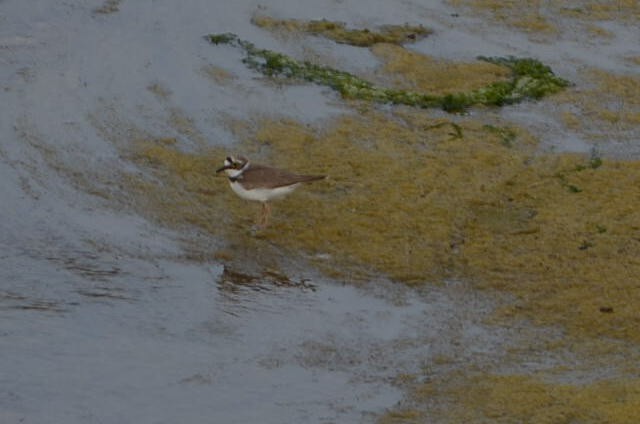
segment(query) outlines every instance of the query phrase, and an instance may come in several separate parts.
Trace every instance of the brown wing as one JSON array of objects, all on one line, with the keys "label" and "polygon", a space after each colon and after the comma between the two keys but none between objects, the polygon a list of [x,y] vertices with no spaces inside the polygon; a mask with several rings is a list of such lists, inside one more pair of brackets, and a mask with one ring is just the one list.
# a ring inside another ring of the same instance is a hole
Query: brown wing
[{"label": "brown wing", "polygon": [[306,175],[295,174],[284,170],[265,166],[252,164],[242,175],[239,179],[246,189],[261,188],[274,188],[291,185],[297,183],[308,182],[325,178],[324,176]]}]

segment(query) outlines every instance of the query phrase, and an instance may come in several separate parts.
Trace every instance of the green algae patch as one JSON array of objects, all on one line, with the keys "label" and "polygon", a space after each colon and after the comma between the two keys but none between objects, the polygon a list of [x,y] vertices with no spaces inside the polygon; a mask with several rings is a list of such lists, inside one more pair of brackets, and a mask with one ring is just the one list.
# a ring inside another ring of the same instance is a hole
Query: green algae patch
[{"label": "green algae patch", "polygon": [[433,32],[421,25],[384,25],[377,30],[363,29],[348,29],[345,23],[325,20],[317,20],[305,21],[293,19],[277,19],[266,16],[254,16],[251,21],[256,26],[273,31],[283,31],[289,33],[305,33],[330,39],[338,43],[362,47],[366,47],[381,43],[403,44],[417,41],[429,35]]},{"label": "green algae patch", "polygon": [[640,409],[640,381],[636,378],[607,380],[581,385],[550,383],[536,377],[517,375],[485,375],[471,378],[457,378],[452,381],[439,381],[428,384],[417,390],[416,397],[425,401],[435,396],[446,399],[446,409],[441,405],[437,405],[425,415],[435,422],[511,423],[529,423],[544,424],[567,423],[606,423],[627,424],[636,423]]},{"label": "green algae patch", "polygon": [[379,45],[372,48],[372,52],[383,61],[383,74],[391,76],[395,88],[417,90],[434,94],[444,99],[458,99],[462,104],[451,109],[460,110],[475,105],[501,106],[520,102],[525,99],[539,100],[546,95],[557,92],[568,85],[568,82],[555,76],[549,67],[536,60],[528,58],[500,57],[480,57],[474,62],[458,62],[439,60],[391,45]]},{"label": "green algae patch", "polygon": [[480,60],[509,69],[509,77],[467,92],[451,92],[443,95],[390,88],[380,87],[371,82],[347,72],[306,61],[301,62],[283,54],[269,50],[257,48],[253,43],[238,38],[232,34],[213,34],[206,37],[213,44],[229,44],[243,49],[246,54],[244,62],[248,67],[268,76],[310,82],[327,86],[335,90],[345,99],[359,100],[427,108],[439,108],[451,112],[460,112],[475,105],[500,106],[521,102],[528,99],[538,99],[546,95],[558,92],[568,85],[567,81],[556,76],[549,67],[536,60],[510,57],[504,58],[479,58]]}]

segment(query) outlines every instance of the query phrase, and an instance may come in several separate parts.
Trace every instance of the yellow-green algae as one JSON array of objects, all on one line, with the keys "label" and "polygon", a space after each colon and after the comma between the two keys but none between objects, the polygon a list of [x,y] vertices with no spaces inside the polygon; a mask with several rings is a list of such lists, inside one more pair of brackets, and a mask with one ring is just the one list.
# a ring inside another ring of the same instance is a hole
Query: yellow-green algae
[{"label": "yellow-green algae", "polygon": [[[369,270],[412,285],[462,277],[479,287],[503,289],[516,295],[517,301],[500,315],[526,317],[541,325],[563,325],[572,335],[619,338],[639,342],[640,292],[635,281],[640,269],[640,214],[636,205],[640,198],[640,162],[602,160],[574,154],[533,154],[533,139],[520,129],[492,126],[469,120],[453,122],[432,119],[410,111],[398,111],[390,116],[371,112],[339,119],[323,131],[289,121],[264,121],[242,150],[262,161],[294,170],[328,174],[329,180],[305,187],[274,207],[273,226],[260,235],[273,245],[318,255],[317,265],[329,272],[347,279]],[[139,162],[152,164],[163,187],[151,209],[174,225],[192,225],[209,232],[238,238],[237,229],[249,226],[258,209],[232,196],[225,180],[212,175],[224,154],[183,153],[168,143],[144,142],[137,155]],[[237,243],[255,246],[261,242],[250,237]]]},{"label": "yellow-green algae", "polygon": [[325,37],[339,43],[362,47],[371,46],[380,43],[403,44],[418,41],[433,32],[421,25],[383,25],[378,31],[366,29],[348,29],[345,23],[325,20],[315,20],[307,21],[292,19],[277,19],[262,15],[257,15],[252,18],[252,24],[266,29],[298,33],[306,33]]},{"label": "yellow-green algae", "polygon": [[401,423],[441,422],[460,423],[525,423],[546,424],[571,423],[594,424],[598,423],[625,424],[637,423],[640,416],[640,380],[633,378],[600,381],[586,384],[563,384],[548,382],[535,376],[511,375],[494,375],[489,374],[474,377],[454,376],[446,380],[438,379],[422,386],[414,392],[415,399],[424,401],[435,398],[443,400],[439,403],[430,403],[431,407],[426,411],[415,410],[409,420],[396,420],[392,412],[379,421],[386,424]]},{"label": "yellow-green algae", "polygon": [[[593,35],[585,21],[626,21],[637,22],[640,18],[640,3],[636,0],[577,0],[552,2],[540,0],[448,0],[451,5],[458,8],[463,7],[471,10],[474,14],[481,13],[492,20],[523,31],[532,35],[555,36],[562,32],[571,32],[575,34],[577,28],[584,27],[587,35]],[[548,39],[555,41],[556,37]]]},{"label": "yellow-green algae", "polygon": [[119,11],[119,6],[122,0],[105,0],[101,6],[95,9],[94,10],[95,13],[105,14],[109,14],[114,13]]},{"label": "yellow-green algae", "polygon": [[[585,72],[586,83],[580,87],[575,87],[560,94],[556,97],[564,124],[570,129],[596,141],[607,143],[611,140],[637,140],[639,135],[640,119],[640,75],[626,75],[598,70],[590,70]],[[590,119],[582,119],[586,115]]]},{"label": "yellow-green algae", "polygon": [[271,77],[277,77],[307,81],[327,86],[339,92],[344,98],[428,108],[438,107],[450,112],[459,112],[474,105],[501,106],[520,102],[529,99],[539,99],[546,95],[558,92],[568,85],[568,81],[556,76],[549,67],[534,59],[509,57],[503,58],[495,58],[479,57],[480,60],[507,68],[510,74],[509,78],[495,81],[485,86],[466,92],[456,91],[441,95],[376,86],[371,82],[344,71],[306,61],[300,62],[283,54],[269,50],[257,48],[253,43],[239,39],[235,34],[212,34],[205,37],[213,44],[229,44],[243,49],[246,54],[244,62],[248,67]]},{"label": "yellow-green algae", "polygon": [[432,58],[391,44],[379,44],[371,48],[372,53],[383,62],[382,72],[384,77],[391,79],[393,88],[432,93],[440,96],[455,92],[469,92],[480,89],[498,81],[507,81],[512,74],[508,67],[485,61],[459,62]]},{"label": "yellow-green algae", "polygon": [[221,67],[213,65],[206,65],[201,68],[201,72],[207,77],[219,85],[224,85],[228,84],[235,78],[234,74],[227,70]]},{"label": "yellow-green algae", "polygon": [[546,4],[543,6],[541,0],[509,0],[505,1],[493,0],[449,0],[450,4],[457,7],[464,6],[474,10],[474,12],[483,12],[496,21],[505,23],[510,26],[528,32],[539,33],[551,35],[557,34],[559,29],[555,23],[544,13]]}]

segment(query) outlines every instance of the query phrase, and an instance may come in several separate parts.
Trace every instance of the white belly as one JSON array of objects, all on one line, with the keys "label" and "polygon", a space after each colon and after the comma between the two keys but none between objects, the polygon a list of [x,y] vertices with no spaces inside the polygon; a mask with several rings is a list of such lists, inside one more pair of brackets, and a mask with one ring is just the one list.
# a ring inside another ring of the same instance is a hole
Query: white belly
[{"label": "white belly", "polygon": [[271,189],[259,188],[251,190],[246,190],[237,182],[230,182],[230,185],[233,191],[242,198],[248,200],[265,202],[283,197],[294,191],[299,185],[298,183],[288,186],[280,187]]}]

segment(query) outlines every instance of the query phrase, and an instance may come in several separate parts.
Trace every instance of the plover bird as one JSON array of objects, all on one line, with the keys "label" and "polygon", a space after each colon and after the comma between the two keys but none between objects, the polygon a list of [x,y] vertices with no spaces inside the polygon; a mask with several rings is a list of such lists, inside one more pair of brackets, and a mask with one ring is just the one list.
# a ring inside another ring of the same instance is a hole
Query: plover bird
[{"label": "plover bird", "polygon": [[262,202],[262,209],[257,224],[261,228],[266,228],[271,211],[269,201],[284,197],[292,192],[302,183],[319,180],[326,177],[319,175],[302,175],[271,167],[252,163],[245,157],[227,156],[222,167],[217,169],[215,173],[226,172],[232,190],[243,199]]}]

